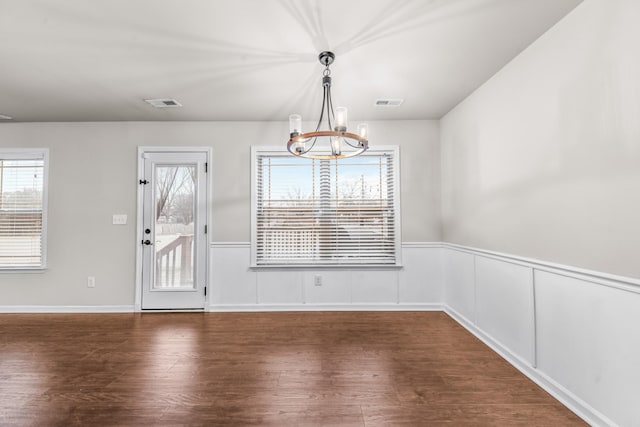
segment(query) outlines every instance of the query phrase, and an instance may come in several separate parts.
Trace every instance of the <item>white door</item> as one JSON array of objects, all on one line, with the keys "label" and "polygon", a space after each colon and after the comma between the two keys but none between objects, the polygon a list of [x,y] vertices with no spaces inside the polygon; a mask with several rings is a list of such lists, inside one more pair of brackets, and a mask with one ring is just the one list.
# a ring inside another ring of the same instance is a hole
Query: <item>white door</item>
[{"label": "white door", "polygon": [[142,229],[139,238],[139,243],[142,248],[142,276],[141,309],[203,309],[205,304],[206,286],[206,269],[207,249],[206,245],[207,197],[207,152],[160,152],[146,151],[142,153],[143,171],[140,183],[143,189],[142,208]]}]

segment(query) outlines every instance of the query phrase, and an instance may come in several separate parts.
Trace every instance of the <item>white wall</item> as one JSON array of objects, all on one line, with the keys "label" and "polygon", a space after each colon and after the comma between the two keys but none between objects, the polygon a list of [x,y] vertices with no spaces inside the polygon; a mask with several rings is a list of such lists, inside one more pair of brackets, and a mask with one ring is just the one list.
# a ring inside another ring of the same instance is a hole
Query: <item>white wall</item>
[{"label": "white wall", "polygon": [[638,250],[640,243],[640,68],[640,2],[636,0],[586,0],[441,120],[443,241],[510,253],[631,277],[640,277]]},{"label": "white wall", "polygon": [[441,120],[443,240],[465,246],[446,245],[443,258],[445,307],[451,315],[593,425],[640,426],[640,280],[640,261],[640,119],[640,2],[636,0],[586,0]]},{"label": "white wall", "polygon": [[[0,274],[0,306],[132,306],[134,298],[136,236],[135,231],[137,178],[137,146],[213,146],[212,179],[213,189],[211,234],[213,242],[247,242],[250,236],[250,148],[252,144],[285,145],[288,133],[288,124],[279,122],[180,122],[108,123],[0,123],[0,147],[48,147],[50,151],[48,253],[49,268],[43,273]],[[406,242],[440,241],[439,125],[437,121],[385,121],[370,123],[371,144],[400,145],[401,182],[402,238]],[[129,223],[125,226],[112,226],[111,215],[116,213],[128,214]],[[88,289],[85,282],[90,275],[96,277],[96,287]]]}]

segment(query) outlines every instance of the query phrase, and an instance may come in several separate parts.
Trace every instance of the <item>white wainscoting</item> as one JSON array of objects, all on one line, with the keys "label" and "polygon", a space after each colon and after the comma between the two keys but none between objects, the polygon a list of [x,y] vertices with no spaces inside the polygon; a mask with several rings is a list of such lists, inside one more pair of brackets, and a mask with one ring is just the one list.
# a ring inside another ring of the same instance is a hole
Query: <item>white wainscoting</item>
[{"label": "white wainscoting", "polygon": [[246,244],[225,243],[212,245],[209,252],[210,260],[209,300],[210,304],[247,305],[254,305],[258,303],[257,286],[255,272],[248,268],[250,256],[250,246]]},{"label": "white wainscoting", "polygon": [[535,296],[537,311],[537,335],[538,369],[605,414],[614,422],[622,426],[640,426],[640,293],[621,290],[586,281],[542,271],[535,271]]},{"label": "white wainscoting", "polygon": [[443,268],[445,303],[458,313],[473,322],[475,318],[475,296],[474,276],[475,272],[474,255],[453,250],[446,250],[442,255],[444,264]]},{"label": "white wainscoting", "polygon": [[517,356],[535,367],[534,337],[535,333],[533,287],[533,273],[531,268],[477,256],[475,256],[475,322],[479,328],[509,349]]},{"label": "white wainscoting", "polygon": [[[213,311],[309,310],[442,310],[443,293],[442,280],[441,243],[407,243],[402,246],[403,267],[366,269],[350,268],[331,269],[295,268],[250,268],[250,243],[212,243],[210,253],[211,265],[209,309]],[[316,276],[323,283],[316,287]]]},{"label": "white wainscoting", "polygon": [[640,281],[508,255],[442,243],[443,276],[445,292],[445,311],[519,369],[592,425],[640,426],[640,290]]}]

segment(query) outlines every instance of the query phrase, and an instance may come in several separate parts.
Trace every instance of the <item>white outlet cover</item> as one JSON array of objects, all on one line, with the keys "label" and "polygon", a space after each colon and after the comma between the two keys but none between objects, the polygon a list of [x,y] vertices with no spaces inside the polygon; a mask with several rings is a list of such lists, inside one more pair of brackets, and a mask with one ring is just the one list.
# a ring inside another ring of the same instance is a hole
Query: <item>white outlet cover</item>
[{"label": "white outlet cover", "polygon": [[127,215],[125,214],[115,214],[113,215],[112,224],[115,225],[126,225],[127,223]]}]

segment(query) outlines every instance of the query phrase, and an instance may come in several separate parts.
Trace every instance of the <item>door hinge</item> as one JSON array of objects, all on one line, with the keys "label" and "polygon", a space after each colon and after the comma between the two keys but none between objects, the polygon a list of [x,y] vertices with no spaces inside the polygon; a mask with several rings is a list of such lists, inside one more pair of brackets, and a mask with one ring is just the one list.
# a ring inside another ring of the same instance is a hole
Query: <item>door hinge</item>
[{"label": "door hinge", "polygon": [[148,182],[145,178],[145,180],[140,179],[142,180],[139,180],[139,184],[144,185],[148,184]]},{"label": "door hinge", "polygon": [[204,233],[207,234],[208,230],[208,228],[206,224],[204,227]]},{"label": "door hinge", "polygon": [[206,297],[207,293],[207,288],[205,285],[204,290],[204,294]]},{"label": "door hinge", "polygon": [[209,172],[208,171],[208,162],[205,162],[205,173]]}]

